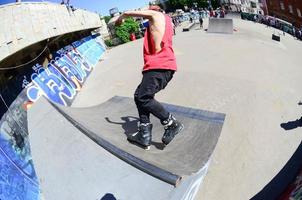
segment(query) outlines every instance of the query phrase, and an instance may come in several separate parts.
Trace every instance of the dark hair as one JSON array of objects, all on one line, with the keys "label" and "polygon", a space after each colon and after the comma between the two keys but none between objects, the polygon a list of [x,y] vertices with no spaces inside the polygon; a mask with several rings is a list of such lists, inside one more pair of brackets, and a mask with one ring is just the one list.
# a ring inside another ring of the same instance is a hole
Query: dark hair
[{"label": "dark hair", "polygon": [[163,12],[164,10],[163,5],[160,3],[151,3],[150,1],[149,6],[149,7],[154,6],[161,8],[158,10],[157,11]]}]

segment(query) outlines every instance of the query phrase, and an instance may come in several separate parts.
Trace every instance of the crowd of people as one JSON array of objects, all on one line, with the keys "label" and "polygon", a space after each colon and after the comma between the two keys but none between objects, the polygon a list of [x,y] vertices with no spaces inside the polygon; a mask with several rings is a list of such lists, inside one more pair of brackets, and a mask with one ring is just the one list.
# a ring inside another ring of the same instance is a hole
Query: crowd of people
[{"label": "crowd of people", "polygon": [[241,13],[241,18],[244,19],[250,20],[255,22],[264,24],[268,27],[273,27],[282,31],[285,36],[285,33],[291,34],[294,37],[300,40],[302,40],[302,26],[299,28],[298,28],[287,22],[283,20],[279,19],[275,17],[264,15],[256,14],[258,15],[254,14]]},{"label": "crowd of people", "polygon": [[204,8],[201,8],[197,9],[192,9],[188,12],[184,13],[171,13],[170,16],[172,17],[173,23],[176,26],[178,26],[181,22],[186,21],[190,21],[191,23],[195,20],[199,20],[199,22],[203,22],[203,19],[206,18],[224,18],[226,14],[226,13],[225,9],[221,8],[219,8],[215,10],[211,8],[209,9]]}]

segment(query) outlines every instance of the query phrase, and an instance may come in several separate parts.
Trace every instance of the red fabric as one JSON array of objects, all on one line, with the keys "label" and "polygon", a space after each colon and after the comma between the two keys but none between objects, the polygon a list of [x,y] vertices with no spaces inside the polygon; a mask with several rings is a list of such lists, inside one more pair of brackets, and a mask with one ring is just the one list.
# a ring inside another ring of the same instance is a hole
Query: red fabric
[{"label": "red fabric", "polygon": [[177,70],[177,67],[176,60],[172,46],[172,39],[174,32],[173,33],[172,21],[170,17],[166,15],[165,14],[166,23],[165,28],[165,32],[162,40],[161,45],[162,48],[160,52],[156,53],[154,40],[153,39],[150,31],[148,27],[146,31],[144,38],[144,64],[143,71],[145,71],[153,69],[160,69]]}]

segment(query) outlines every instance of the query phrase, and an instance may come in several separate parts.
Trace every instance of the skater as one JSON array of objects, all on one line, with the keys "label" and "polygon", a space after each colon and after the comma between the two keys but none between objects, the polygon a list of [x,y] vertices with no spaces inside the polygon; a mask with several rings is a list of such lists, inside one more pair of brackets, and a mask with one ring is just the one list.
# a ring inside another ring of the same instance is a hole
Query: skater
[{"label": "skater", "polygon": [[200,29],[203,29],[203,22],[202,15],[199,16]]},{"label": "skater", "polygon": [[127,137],[130,142],[134,142],[140,145],[146,149],[150,148],[152,137],[152,129],[153,125],[150,121],[150,114],[152,114],[159,119],[164,128],[162,139],[163,145],[168,145],[172,140],[184,127],[182,123],[180,122],[157,101],[154,98],[156,93],[164,89],[171,80],[174,74],[177,69],[176,60],[172,46],[173,29],[171,19],[170,17],[164,14],[159,6],[151,5],[148,10],[140,11],[128,11],[122,14],[118,19],[116,23],[117,25],[121,24],[124,18],[129,16],[136,17],[142,17],[149,20],[149,25],[145,33],[144,40],[144,46],[143,53],[144,57],[143,76],[142,80],[135,91],[134,98],[138,111],[140,122],[138,126],[138,132]]}]

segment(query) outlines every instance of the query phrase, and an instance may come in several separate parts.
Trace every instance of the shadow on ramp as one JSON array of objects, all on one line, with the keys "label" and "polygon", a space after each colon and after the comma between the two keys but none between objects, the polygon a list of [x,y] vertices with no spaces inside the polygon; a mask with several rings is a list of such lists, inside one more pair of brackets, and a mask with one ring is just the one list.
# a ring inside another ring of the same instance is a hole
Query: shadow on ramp
[{"label": "shadow on ramp", "polygon": [[139,118],[131,116],[127,116],[125,117],[121,117],[122,122],[116,122],[112,121],[107,117],[105,117],[105,119],[108,123],[113,124],[120,125],[124,131],[124,133],[126,136],[131,135],[137,132],[137,126],[139,122]]}]

